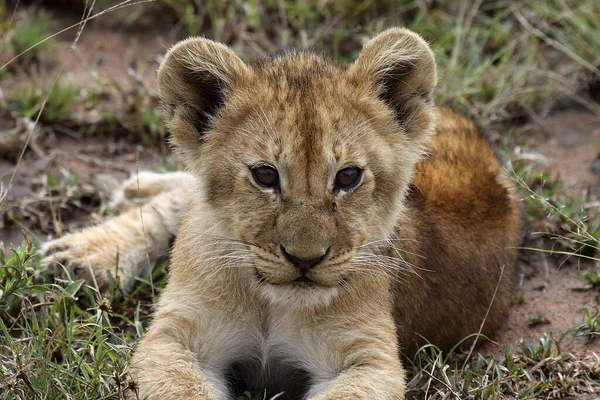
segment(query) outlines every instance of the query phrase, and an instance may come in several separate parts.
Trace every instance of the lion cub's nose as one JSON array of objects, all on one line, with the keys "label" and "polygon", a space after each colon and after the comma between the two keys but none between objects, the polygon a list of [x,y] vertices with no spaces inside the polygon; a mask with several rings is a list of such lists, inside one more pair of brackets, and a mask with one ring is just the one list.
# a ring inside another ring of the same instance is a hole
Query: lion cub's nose
[{"label": "lion cub's nose", "polygon": [[293,264],[298,268],[302,270],[306,270],[310,269],[320,263],[327,255],[329,251],[329,247],[324,254],[315,258],[307,259],[295,256],[287,252],[285,248],[281,245],[281,250],[285,258]]}]

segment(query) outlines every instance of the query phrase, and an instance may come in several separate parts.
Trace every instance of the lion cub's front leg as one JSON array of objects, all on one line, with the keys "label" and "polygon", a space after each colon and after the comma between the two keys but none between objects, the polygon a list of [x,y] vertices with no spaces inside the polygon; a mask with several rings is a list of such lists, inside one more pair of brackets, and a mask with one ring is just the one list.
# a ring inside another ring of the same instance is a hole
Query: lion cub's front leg
[{"label": "lion cub's front leg", "polygon": [[314,383],[307,396],[308,400],[404,400],[405,382],[404,370],[400,362],[396,346],[395,334],[393,326],[385,328],[386,333],[381,330],[377,333],[349,327],[345,334],[335,331],[330,334],[333,349],[342,346],[339,354],[344,356],[339,358],[333,357],[329,360],[339,362],[343,367],[337,376],[331,376],[315,374]]},{"label": "lion cub's front leg", "polygon": [[227,381],[226,372],[234,360],[244,359],[256,354],[259,334],[257,328],[258,310],[245,304],[229,300],[218,293],[231,289],[229,282],[219,282],[218,276],[213,286],[201,278],[196,281],[175,273],[161,296],[153,322],[147,333],[140,341],[130,367],[130,372],[137,392],[130,399],[159,400],[227,400],[232,398]]},{"label": "lion cub's front leg", "polygon": [[[329,307],[313,312],[301,312],[292,317],[274,321],[275,349],[298,361],[309,372],[312,384],[306,396],[307,400],[404,400],[405,374],[398,354],[396,328],[391,314],[389,296],[386,290],[388,283],[382,278],[356,278],[348,289]],[[286,315],[276,310],[274,315]]]},{"label": "lion cub's front leg", "polygon": [[[219,343],[219,339],[223,333],[219,329],[227,330],[227,326],[216,313],[204,308],[202,304],[195,304],[195,310],[184,308],[194,303],[194,299],[182,299],[181,309],[175,310],[166,305],[172,312],[163,312],[164,308],[158,312],[151,328],[138,345],[130,370],[135,389],[134,395],[130,395],[129,399],[162,400],[227,400],[229,393],[222,365],[213,359],[221,357],[227,358],[227,348],[231,343]],[[171,303],[177,303],[171,298]],[[219,344],[225,345],[219,349]]]},{"label": "lion cub's front leg", "polygon": [[181,172],[160,174],[145,172],[131,178],[116,192],[112,202],[112,206],[123,213],[99,225],[82,230],[48,242],[42,248],[41,253],[45,264],[49,266],[59,264],[72,270],[76,276],[86,279],[90,283],[97,283],[101,290],[109,285],[108,273],[120,278],[121,286],[125,291],[132,286],[135,277],[139,276],[143,267],[148,266],[148,262],[168,251],[171,237],[176,235],[180,221],[187,209],[190,201],[194,183],[191,175]]}]

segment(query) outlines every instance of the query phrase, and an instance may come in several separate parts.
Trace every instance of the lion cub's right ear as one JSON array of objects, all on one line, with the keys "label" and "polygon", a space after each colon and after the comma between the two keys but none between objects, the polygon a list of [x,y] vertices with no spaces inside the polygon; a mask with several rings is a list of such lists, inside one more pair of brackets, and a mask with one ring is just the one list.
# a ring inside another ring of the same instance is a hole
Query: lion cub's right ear
[{"label": "lion cub's right ear", "polygon": [[437,69],[434,54],[426,42],[417,34],[407,29],[397,28],[391,28],[384,31],[365,44],[356,61],[349,69],[350,76],[358,82],[369,82],[379,98],[385,102],[395,113],[397,121],[407,135],[412,138],[425,138],[432,132],[435,122],[435,110],[433,102],[433,94],[437,81]]},{"label": "lion cub's right ear", "polygon": [[158,95],[165,107],[167,124],[171,133],[174,144],[180,148],[189,148],[201,142],[204,134],[209,128],[211,121],[216,115],[228,96],[229,92],[236,83],[248,77],[250,73],[248,68],[244,63],[231,49],[224,45],[204,38],[191,38],[180,42],[170,49],[159,68],[157,77]]}]

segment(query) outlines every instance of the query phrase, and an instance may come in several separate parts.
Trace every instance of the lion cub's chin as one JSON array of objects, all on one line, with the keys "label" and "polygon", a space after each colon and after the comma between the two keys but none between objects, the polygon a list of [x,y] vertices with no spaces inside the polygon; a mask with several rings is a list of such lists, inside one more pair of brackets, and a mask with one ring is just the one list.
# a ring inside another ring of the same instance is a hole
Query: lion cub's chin
[{"label": "lion cub's chin", "polygon": [[324,286],[316,284],[294,283],[279,285],[266,283],[261,286],[263,296],[274,306],[281,306],[293,309],[293,308],[302,309],[320,307],[325,307],[331,304],[339,292],[339,287],[335,286]]}]

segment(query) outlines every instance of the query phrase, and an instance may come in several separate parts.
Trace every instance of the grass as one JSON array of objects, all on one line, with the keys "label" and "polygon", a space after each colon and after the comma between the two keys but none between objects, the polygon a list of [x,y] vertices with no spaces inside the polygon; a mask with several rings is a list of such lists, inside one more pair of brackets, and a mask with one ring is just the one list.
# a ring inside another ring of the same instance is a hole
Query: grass
[{"label": "grass", "polygon": [[[144,322],[147,318],[151,303],[151,290],[147,279],[141,278],[138,287],[127,297],[114,286],[109,292],[109,298],[103,296],[80,280],[73,279],[67,272],[54,284],[42,283],[39,278],[40,264],[31,242],[27,239],[21,247],[12,250],[10,255],[0,250],[0,330],[4,339],[0,346],[0,399],[69,398],[84,399],[121,398],[129,383],[126,373],[126,367],[132,351],[131,343],[144,333]],[[159,276],[162,268],[158,268],[154,281],[164,285]]]},{"label": "grass", "polygon": [[[564,99],[600,115],[599,106],[586,94],[588,83],[599,76],[600,54],[600,3],[594,0],[565,0],[505,2],[415,1],[294,1],[262,0],[245,2],[160,0],[153,9],[141,5],[125,9],[127,26],[132,27],[143,19],[170,14],[180,35],[204,34],[231,45],[247,59],[275,51],[285,46],[312,46],[344,61],[353,60],[365,39],[391,25],[404,25],[422,34],[433,46],[440,68],[439,104],[450,105],[472,116],[498,143],[521,190],[530,240],[543,244],[534,248],[560,260],[579,258],[600,262],[600,213],[595,198],[569,193],[559,179],[549,179],[544,167],[513,155],[514,146],[527,150],[531,144],[521,133],[522,121],[544,118]],[[131,384],[126,371],[135,341],[143,334],[154,292],[159,292],[165,283],[161,265],[155,267],[153,279],[141,278],[133,293],[123,294],[115,286],[105,295],[66,274],[54,283],[45,283],[35,246],[28,237],[19,248],[1,250],[0,264],[0,399],[68,398],[73,399],[122,399]],[[13,23],[6,1],[0,0],[0,62],[33,48],[0,72],[4,94],[0,99],[15,118],[35,118],[45,97],[49,96],[38,126],[54,135],[67,129],[81,141],[88,135],[129,138],[133,143],[154,146],[164,143],[166,133],[160,121],[155,94],[136,78],[142,73],[132,66],[132,86],[126,89],[112,83],[94,79],[83,84],[60,78],[51,91],[31,69],[43,71],[56,43],[35,46],[56,28],[50,14],[38,9],[19,10]],[[520,399],[551,398],[600,392],[600,366],[597,360],[578,358],[560,348],[563,339],[577,335],[593,340],[600,332],[598,311],[585,308],[581,321],[556,338],[545,334],[536,342],[522,342],[513,348],[507,346],[502,355],[474,355],[469,359],[458,350],[445,354],[434,346],[425,346],[411,363],[408,398]],[[17,212],[2,210],[4,223],[56,232],[63,229],[61,222],[87,197],[76,171],[48,171],[39,190],[41,198],[25,198],[29,205]],[[591,268],[581,273],[592,294],[600,284],[597,269]],[[544,323],[546,315],[532,315],[531,325]],[[261,393],[246,393],[241,399],[263,399]],[[527,301],[524,293],[515,296],[516,305]],[[18,78],[30,86],[12,86]],[[91,207],[102,207],[101,201],[95,197]],[[119,13],[99,17],[119,19]],[[466,5],[480,4],[476,12]]]},{"label": "grass", "polygon": [[0,274],[1,289],[0,302],[0,326],[4,339],[0,353],[2,360],[0,372],[1,391],[0,398],[6,399],[19,398],[63,398],[67,396],[84,399],[92,399],[117,397],[123,389],[121,381],[126,384],[125,368],[131,349],[127,342],[134,337],[133,332],[127,332],[125,328],[131,326],[137,336],[143,332],[134,330],[142,326],[138,319],[131,321],[115,312],[109,302],[84,286],[82,280],[73,280],[69,278],[58,284],[37,284],[34,279],[38,263],[29,246],[25,245],[13,251],[12,256],[3,256],[2,262],[4,266]]},{"label": "grass", "polygon": [[574,395],[578,396],[588,393],[597,393],[597,376],[598,361],[578,360],[569,354],[561,351],[559,342],[551,336],[545,334],[535,343],[521,340],[516,349],[506,346],[502,357],[496,358],[477,356],[464,365],[464,356],[459,354],[445,354],[434,346],[424,347],[416,357],[412,372],[413,377],[409,384],[409,398],[416,399],[428,398],[433,399],[445,399],[449,398],[464,399],[523,399],[560,398]]},{"label": "grass", "polygon": [[535,315],[529,317],[527,323],[528,327],[533,327],[548,324],[551,322],[547,317],[547,314],[542,312]]},{"label": "grass", "polygon": [[592,313],[588,308],[584,308],[583,312],[584,316],[583,321],[580,323],[575,325],[573,328],[577,335],[584,336],[590,340],[594,340],[600,337],[600,312]]},{"label": "grass", "polygon": [[[36,45],[51,35],[52,23],[52,19],[50,14],[46,12],[22,11],[15,15],[15,20],[3,18],[3,23],[0,27],[0,32],[4,38],[4,42],[0,48],[4,53],[5,47],[13,55],[24,53],[18,60],[19,65],[23,67],[28,67],[33,63],[39,61],[40,54],[52,46],[52,41],[46,41],[38,45]],[[6,4],[0,3],[2,10],[0,14],[6,17]]]},{"label": "grass", "polygon": [[[591,195],[577,196],[566,190],[560,180],[547,179],[533,168],[522,169],[514,168],[514,179],[520,186],[524,194],[523,201],[528,228],[532,237],[541,237],[546,240],[547,246],[541,249],[530,249],[557,256],[562,256],[563,260],[571,258],[577,258],[600,262],[600,222],[599,213],[600,207]],[[587,280],[593,285],[594,273],[583,273],[582,277]]]},{"label": "grass", "polygon": [[40,122],[48,124],[52,124],[65,121],[69,119],[73,112],[73,107],[78,100],[79,94],[79,89],[72,83],[68,81],[61,81],[50,87],[28,87],[24,90],[19,90],[14,92],[9,95],[9,100],[12,110],[30,119],[36,119],[37,115],[41,109]]}]

